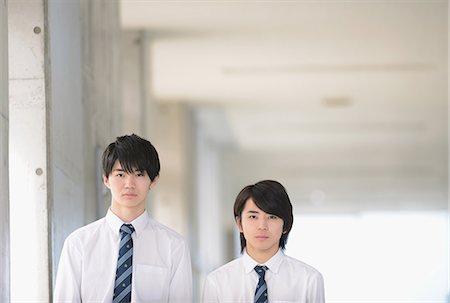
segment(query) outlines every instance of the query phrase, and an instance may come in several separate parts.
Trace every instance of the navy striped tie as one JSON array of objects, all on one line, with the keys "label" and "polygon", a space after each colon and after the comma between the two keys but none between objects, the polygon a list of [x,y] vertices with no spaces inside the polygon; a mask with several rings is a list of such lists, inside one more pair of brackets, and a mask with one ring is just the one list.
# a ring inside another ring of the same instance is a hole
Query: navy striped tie
[{"label": "navy striped tie", "polygon": [[255,266],[255,270],[259,276],[259,280],[256,288],[254,300],[255,303],[266,303],[268,302],[267,291],[267,285],[265,279],[265,273],[268,268],[265,266]]},{"label": "navy striped tie", "polygon": [[131,235],[135,230],[131,224],[122,224],[120,231],[121,235],[121,239],[119,247],[119,254],[118,258],[114,290],[113,303],[127,303],[131,302],[131,292],[132,270],[133,243]]}]

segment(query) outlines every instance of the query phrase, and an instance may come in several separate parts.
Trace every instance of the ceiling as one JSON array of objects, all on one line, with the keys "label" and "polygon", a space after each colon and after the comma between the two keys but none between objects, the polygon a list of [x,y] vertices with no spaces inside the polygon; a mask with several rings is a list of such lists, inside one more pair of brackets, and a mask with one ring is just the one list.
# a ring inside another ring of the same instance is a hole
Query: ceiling
[{"label": "ceiling", "polygon": [[144,30],[148,32],[153,94],[159,102],[186,102],[201,112],[202,124],[221,148],[227,187],[233,193],[245,184],[263,178],[276,178],[283,182],[302,211],[355,211],[379,209],[426,209],[445,208],[447,204],[447,72],[448,12],[447,1],[153,1],[121,0],[121,24],[125,30]]}]

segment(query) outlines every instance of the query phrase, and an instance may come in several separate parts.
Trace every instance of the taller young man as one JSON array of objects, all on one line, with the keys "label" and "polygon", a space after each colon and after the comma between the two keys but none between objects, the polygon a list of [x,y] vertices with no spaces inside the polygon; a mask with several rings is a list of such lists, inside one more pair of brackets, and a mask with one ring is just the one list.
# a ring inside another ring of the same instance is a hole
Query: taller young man
[{"label": "taller young man", "polygon": [[160,164],[157,151],[150,142],[134,135],[119,137],[105,149],[103,156],[103,181],[112,194],[111,205],[105,217],[73,232],[65,241],[59,264],[54,295],[54,302],[114,302],[192,302],[192,281],[190,257],[188,246],[180,235],[149,217],[145,209],[145,205],[148,192],[153,189],[159,176]]},{"label": "taller young man", "polygon": [[240,231],[241,247],[242,256],[226,264],[209,274],[204,285],[203,302],[256,303],[294,302],[301,303],[325,303],[323,276],[314,268],[298,260],[287,256],[283,253],[293,222],[292,206],[284,187],[276,181],[266,180],[247,186],[238,194],[234,206],[234,214],[237,225]]}]

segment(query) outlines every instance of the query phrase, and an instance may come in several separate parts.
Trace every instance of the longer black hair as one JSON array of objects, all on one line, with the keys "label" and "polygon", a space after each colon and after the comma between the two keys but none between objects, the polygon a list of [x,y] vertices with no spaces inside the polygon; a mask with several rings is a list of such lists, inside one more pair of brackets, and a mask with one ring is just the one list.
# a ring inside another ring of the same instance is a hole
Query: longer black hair
[{"label": "longer black hair", "polygon": [[[242,189],[241,191],[237,196],[234,206],[234,216],[240,223],[242,219],[241,215],[247,201],[251,198],[258,208],[259,208],[266,213],[278,216],[283,220],[283,233],[279,242],[279,247],[284,249],[287,242],[288,235],[293,225],[293,216],[292,205],[285,189],[279,182],[271,180],[263,180],[253,185],[249,185]],[[246,240],[242,232],[240,233],[241,251],[242,253],[246,245]]]},{"label": "longer black hair", "polygon": [[153,181],[159,175],[160,169],[160,163],[157,151],[153,145],[148,141],[134,134],[128,135],[117,137],[115,142],[108,145],[103,154],[102,159],[103,173],[108,178],[112,171],[114,164],[118,160],[123,170],[128,173],[132,173],[136,170],[142,171],[146,171],[151,181]]}]

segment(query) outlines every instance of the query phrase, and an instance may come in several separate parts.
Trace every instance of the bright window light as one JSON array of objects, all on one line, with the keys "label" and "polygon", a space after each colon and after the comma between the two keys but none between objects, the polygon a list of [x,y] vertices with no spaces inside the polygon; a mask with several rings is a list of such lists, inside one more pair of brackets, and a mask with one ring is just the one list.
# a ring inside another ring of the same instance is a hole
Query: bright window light
[{"label": "bright window light", "polygon": [[324,276],[327,303],[447,303],[449,299],[449,229],[447,212],[413,212],[387,213],[373,212],[354,215],[295,215],[294,226],[289,237],[286,253],[317,268]]}]

